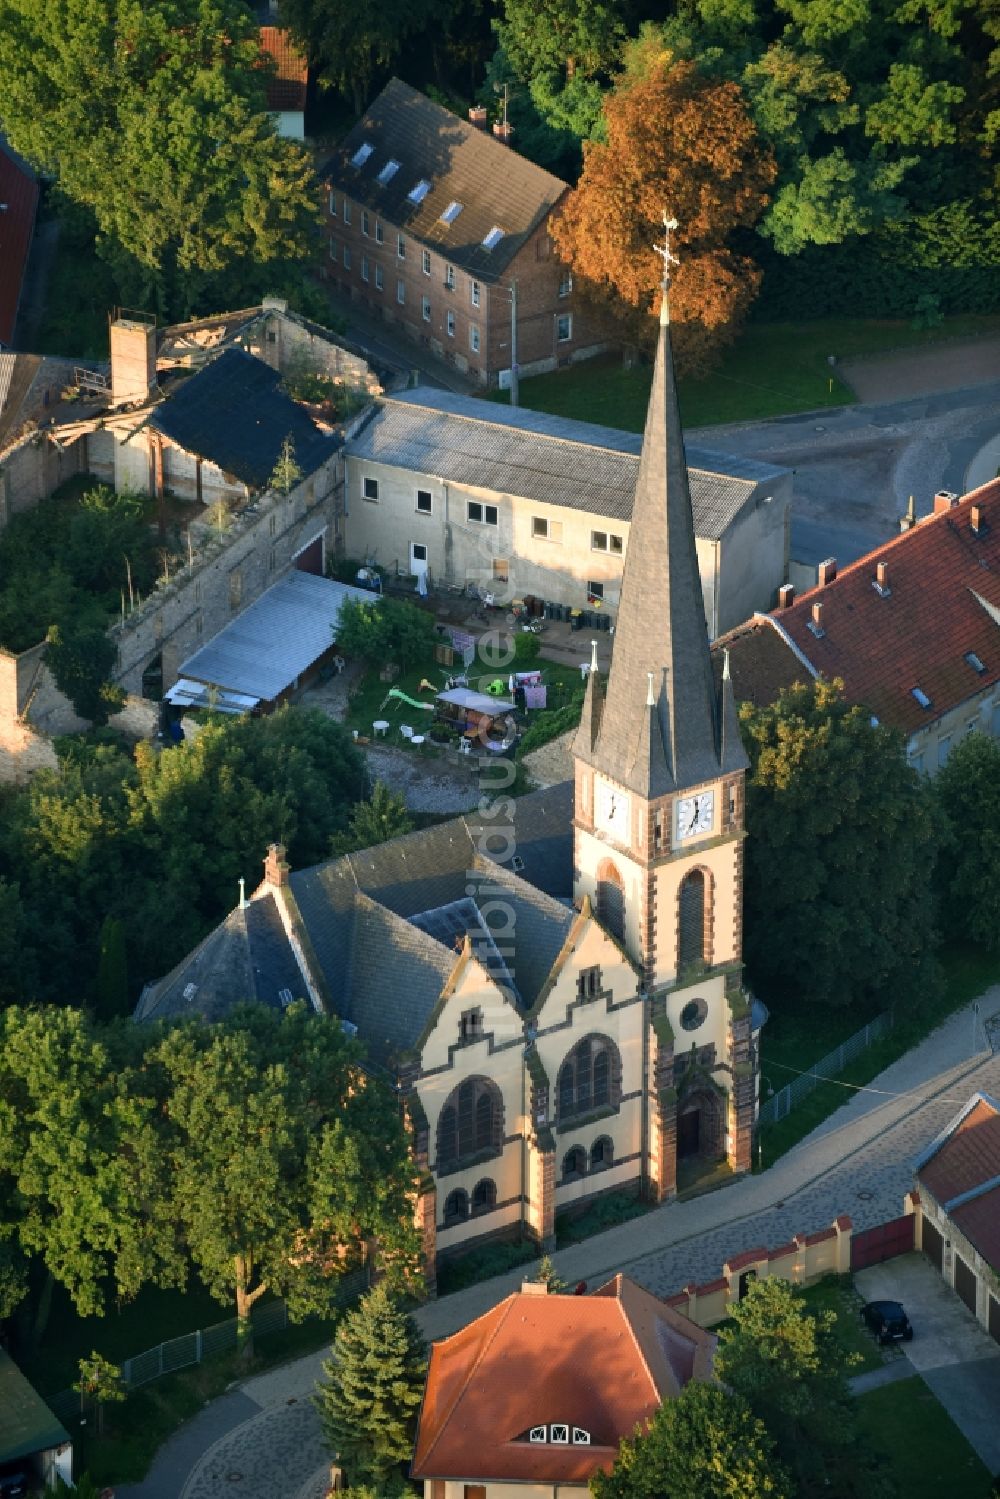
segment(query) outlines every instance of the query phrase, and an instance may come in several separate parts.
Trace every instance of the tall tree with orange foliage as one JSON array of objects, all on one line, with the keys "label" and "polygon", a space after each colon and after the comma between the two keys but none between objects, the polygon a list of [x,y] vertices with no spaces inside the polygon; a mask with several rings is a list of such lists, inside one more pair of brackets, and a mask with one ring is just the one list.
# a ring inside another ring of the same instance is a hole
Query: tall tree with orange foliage
[{"label": "tall tree with orange foliage", "polygon": [[753,226],[765,208],[776,171],[772,154],[760,141],[736,83],[704,78],[694,65],[641,42],[630,48],[629,66],[604,104],[605,140],[584,143],[584,173],[551,228],[557,253],[572,269],[582,291],[604,307],[626,343],[643,345],[653,338],[663,264],[654,247],[661,237],[664,210],[680,222],[674,241],[681,260],[671,280],[671,320],[675,355],[682,370],[698,373],[709,367],[717,350],[735,337],[759,289],[760,272],[752,260],[732,246],[734,231]]}]

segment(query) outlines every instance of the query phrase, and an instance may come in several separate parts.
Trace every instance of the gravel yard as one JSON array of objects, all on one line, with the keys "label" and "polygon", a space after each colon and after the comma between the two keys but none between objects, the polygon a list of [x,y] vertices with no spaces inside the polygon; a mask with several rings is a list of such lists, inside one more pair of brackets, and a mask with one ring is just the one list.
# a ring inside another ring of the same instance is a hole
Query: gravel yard
[{"label": "gravel yard", "polygon": [[410,811],[422,813],[458,813],[476,806],[479,798],[479,789],[475,761],[469,766],[452,764],[443,757],[429,758],[414,752],[380,744],[363,747],[371,777],[383,782],[393,791],[401,792]]}]

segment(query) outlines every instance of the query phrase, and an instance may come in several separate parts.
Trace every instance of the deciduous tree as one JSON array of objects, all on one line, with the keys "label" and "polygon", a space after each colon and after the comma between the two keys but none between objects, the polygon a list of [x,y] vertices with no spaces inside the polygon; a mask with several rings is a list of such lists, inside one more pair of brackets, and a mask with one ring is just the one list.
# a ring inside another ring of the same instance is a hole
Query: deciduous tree
[{"label": "deciduous tree", "polygon": [[372,847],[411,832],[414,825],[407,809],[403,794],[391,790],[384,782],[376,781],[370,797],[355,804],[345,833],[335,836],[331,843],[331,854],[336,855]]},{"label": "deciduous tree", "polygon": [[596,1499],[756,1499],[760,1496],[785,1499],[792,1491],[786,1475],[773,1454],[774,1444],[765,1427],[742,1398],[716,1385],[691,1381],[676,1399],[667,1399],[655,1413],[647,1428],[622,1441],[611,1472],[596,1471],[589,1486]]},{"label": "deciduous tree", "polygon": [[323,1365],[325,1380],[318,1384],[315,1399],[327,1445],[345,1465],[352,1493],[356,1482],[374,1484],[380,1494],[386,1481],[412,1453],[417,1416],[423,1392],[427,1361],[425,1342],[411,1317],[403,1311],[384,1282],[379,1283],[342,1317],[335,1336],[331,1356]]},{"label": "deciduous tree", "polygon": [[945,930],[951,938],[976,942],[993,949],[1000,947],[1000,744],[983,733],[972,733],[955,746],[933,784],[933,794],[943,816],[942,843],[937,878]]},{"label": "deciduous tree", "polygon": [[651,339],[664,266],[654,247],[661,239],[664,210],[680,222],[673,245],[681,257],[671,288],[671,319],[679,364],[690,370],[704,367],[712,352],[735,335],[752,302],[760,277],[751,260],[732,248],[733,231],[753,225],[764,209],[775,169],[770,153],[762,147],[736,84],[705,79],[691,62],[676,61],[661,49],[648,45],[604,102],[605,141],[584,143],[584,173],[551,226],[556,249],[591,293],[611,308],[625,304],[632,338]]},{"label": "deciduous tree", "polygon": [[790,688],[770,707],[741,706],[742,735],[752,764],[747,785],[746,957],[751,980],[768,1002],[868,1008],[885,1005],[888,995],[908,1008],[921,1005],[938,983],[931,878],[936,848],[935,820],[915,774],[907,765],[900,733],[872,722],[868,712],[843,700],[840,683],[819,682]]}]

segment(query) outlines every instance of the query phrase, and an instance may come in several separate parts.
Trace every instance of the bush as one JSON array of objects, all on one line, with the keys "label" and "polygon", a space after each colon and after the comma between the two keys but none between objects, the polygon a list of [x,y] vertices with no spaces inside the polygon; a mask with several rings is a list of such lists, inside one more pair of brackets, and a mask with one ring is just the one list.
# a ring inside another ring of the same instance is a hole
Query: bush
[{"label": "bush", "polygon": [[405,671],[431,656],[438,639],[433,616],[413,604],[391,599],[374,600],[370,601],[348,601],[342,606],[336,631],[337,644],[345,655],[358,658],[379,667],[395,662]]},{"label": "bush", "polygon": [[574,1215],[566,1213],[557,1215],[556,1234],[559,1247],[579,1242],[591,1235],[621,1224],[642,1215],[649,1210],[650,1204],[623,1192],[615,1192],[599,1198],[583,1211]]},{"label": "bush", "polygon": [[437,1284],[439,1295],[446,1295],[539,1259],[537,1246],[531,1240],[518,1243],[504,1242],[490,1243],[481,1248],[472,1250],[458,1258],[443,1263],[438,1271]]}]

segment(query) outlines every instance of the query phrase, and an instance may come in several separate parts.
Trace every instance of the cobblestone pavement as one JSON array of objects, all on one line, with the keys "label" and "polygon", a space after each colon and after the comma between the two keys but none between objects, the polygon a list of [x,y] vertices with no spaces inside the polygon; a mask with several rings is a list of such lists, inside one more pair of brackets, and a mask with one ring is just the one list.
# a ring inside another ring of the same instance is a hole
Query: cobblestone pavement
[{"label": "cobblestone pavement", "polygon": [[[661,1296],[717,1276],[725,1259],[747,1248],[783,1244],[796,1232],[815,1232],[846,1212],[860,1229],[898,1215],[911,1182],[914,1156],[938,1133],[976,1089],[1000,1093],[1000,1059],[984,1051],[981,1026],[974,1034],[971,1006],[957,1013],[918,1047],[880,1075],[767,1172],[688,1202],[669,1204],[553,1256],[559,1273],[570,1284],[586,1278],[592,1285],[622,1269]],[[241,1410],[224,1406],[213,1430],[211,1406],[202,1415],[202,1456],[194,1461],[186,1427],[166,1444],[144,1483],[118,1490],[119,1499],[219,1499],[224,1494],[256,1499],[320,1499],[325,1462],[318,1421],[307,1400],[325,1355],[321,1351],[245,1383],[240,1389]],[[428,1339],[445,1336],[481,1314],[519,1285],[522,1272],[516,1271],[427,1305],[418,1318]],[[1000,1008],[1000,985],[980,998],[984,1018]]]}]

